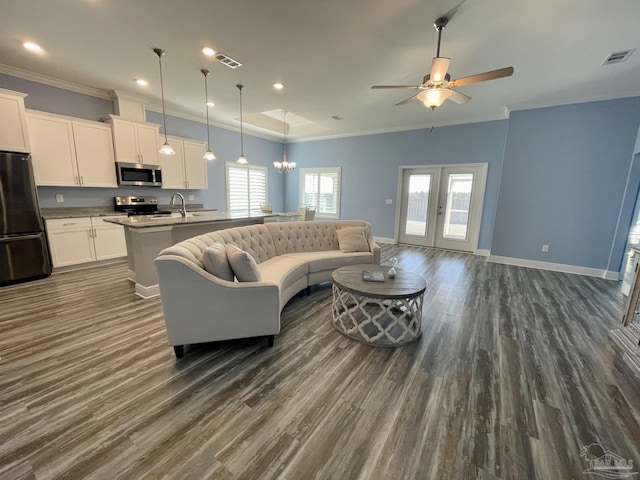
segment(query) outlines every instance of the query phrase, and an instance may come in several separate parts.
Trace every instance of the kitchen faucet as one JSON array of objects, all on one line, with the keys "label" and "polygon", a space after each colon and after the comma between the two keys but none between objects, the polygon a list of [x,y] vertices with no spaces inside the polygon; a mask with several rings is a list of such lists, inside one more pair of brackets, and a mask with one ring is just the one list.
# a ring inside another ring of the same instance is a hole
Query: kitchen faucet
[{"label": "kitchen faucet", "polygon": [[170,203],[171,206],[175,206],[175,202],[176,196],[180,198],[181,200],[181,205],[179,211],[182,217],[186,219],[186,213],[185,200],[182,194],[177,192],[172,194],[171,198]]}]

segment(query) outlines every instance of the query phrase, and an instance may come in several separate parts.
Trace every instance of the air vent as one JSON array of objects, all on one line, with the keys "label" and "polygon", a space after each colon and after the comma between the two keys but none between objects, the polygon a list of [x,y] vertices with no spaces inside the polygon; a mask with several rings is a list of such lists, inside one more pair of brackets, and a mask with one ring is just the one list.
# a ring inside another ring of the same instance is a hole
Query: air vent
[{"label": "air vent", "polygon": [[630,49],[623,51],[615,52],[608,55],[606,59],[603,61],[601,65],[608,65],[612,64],[621,63],[627,60],[631,54],[636,50],[634,49]]},{"label": "air vent", "polygon": [[215,58],[222,63],[230,68],[234,69],[239,67],[242,66],[242,63],[222,53],[217,53],[214,58]]},{"label": "air vent", "polygon": [[341,121],[345,118],[339,115],[335,115],[330,118],[333,118],[335,120]]}]

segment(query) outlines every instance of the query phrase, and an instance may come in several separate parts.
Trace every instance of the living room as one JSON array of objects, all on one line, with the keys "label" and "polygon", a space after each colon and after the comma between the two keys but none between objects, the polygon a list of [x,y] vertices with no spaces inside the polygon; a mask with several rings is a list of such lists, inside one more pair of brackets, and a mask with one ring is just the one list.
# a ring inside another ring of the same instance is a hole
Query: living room
[{"label": "living room", "polygon": [[[625,301],[619,290],[627,259],[627,240],[640,186],[640,90],[612,79],[638,75],[638,52],[623,63],[604,66],[588,97],[573,98],[567,85],[560,86],[510,53],[477,70],[462,54],[450,53],[457,73],[514,65],[515,75],[472,87],[473,100],[461,106],[446,102],[432,111],[418,104],[397,107],[386,128],[334,133],[331,129],[307,136],[291,131],[285,150],[299,171],[280,175],[272,165],[283,156],[281,121],[274,119],[272,131],[254,127],[252,115],[287,106],[289,81],[278,95],[242,78],[242,66],[222,88],[220,107],[228,119],[216,118],[208,129],[200,99],[197,115],[180,110],[175,90],[166,90],[168,109],[164,118],[159,93],[140,93],[147,122],[165,126],[168,134],[206,142],[209,137],[217,160],[207,163],[208,189],[184,191],[205,208],[228,209],[226,163],[235,161],[242,147],[249,163],[268,169],[268,201],[278,213],[298,210],[300,194],[299,168],[341,168],[340,218],[365,220],[383,249],[383,263],[398,256],[401,266],[422,273],[431,289],[422,340],[416,346],[390,350],[353,345],[327,327],[331,291],[320,285],[310,295],[293,298],[282,314],[283,331],[272,356],[258,341],[247,340],[195,348],[177,363],[165,341],[160,301],[135,298],[122,264],[56,275],[46,280],[0,289],[3,371],[4,400],[0,478],[120,477],[260,478],[390,478],[395,470],[404,478],[567,478],[583,472],[580,447],[598,443],[626,458],[640,461],[638,382],[610,346],[607,332],[618,325]],[[488,165],[476,255],[398,246],[401,168],[479,163]],[[55,59],[19,60],[6,44],[0,48],[0,88],[24,93],[26,109],[96,121],[117,111],[118,98],[100,81],[81,85],[55,75]],[[95,188],[38,186],[40,208],[109,206],[115,195],[145,195],[146,187]],[[483,102],[509,82],[519,82],[534,72],[552,89],[547,98],[524,98],[501,105],[501,114],[454,119],[452,110]],[[415,82],[430,66],[424,61],[395,78],[391,66],[357,86],[370,105],[359,114],[372,117],[378,104],[392,107],[404,94],[369,91],[373,83]],[[456,5],[424,6],[405,1],[397,10],[420,11],[421,26],[410,47],[401,40],[397,49],[410,48],[429,61],[438,33],[422,17],[442,15]],[[468,31],[454,30],[458,21],[468,26],[480,7],[463,1],[443,35],[443,48],[458,52],[465,45],[480,57],[467,36],[483,34],[479,25]],[[640,13],[632,2],[622,2],[611,15],[624,24]],[[569,29],[591,32],[602,7],[590,5],[594,11]],[[236,83],[243,81],[246,124],[241,138]],[[621,28],[625,42],[615,49],[635,48],[640,40],[634,28]],[[157,75],[157,60],[144,40],[141,48],[147,55],[149,75]],[[581,53],[602,60],[610,52],[592,44]],[[170,75],[175,47],[168,41],[163,72]],[[420,122],[398,125],[404,110],[421,117]],[[156,190],[160,203],[168,204],[173,190]],[[198,98],[204,95],[194,53]],[[42,344],[27,326],[31,323],[43,335]],[[221,87],[215,68],[211,93]],[[389,403],[406,403],[403,407],[384,412]],[[604,93],[601,88],[609,79],[614,86]],[[475,325],[473,317],[493,320]],[[375,385],[376,370],[385,372]],[[367,418],[374,411],[380,423]]]}]

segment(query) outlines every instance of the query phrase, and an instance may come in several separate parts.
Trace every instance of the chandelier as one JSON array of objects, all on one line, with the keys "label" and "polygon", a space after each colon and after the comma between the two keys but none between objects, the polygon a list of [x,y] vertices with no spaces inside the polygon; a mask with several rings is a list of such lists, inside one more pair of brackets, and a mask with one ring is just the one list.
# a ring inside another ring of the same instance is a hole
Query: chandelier
[{"label": "chandelier", "polygon": [[287,129],[286,116],[288,112],[285,110],[283,110],[283,114],[284,118],[283,123],[283,162],[274,162],[274,166],[279,173],[292,173],[296,166],[296,162],[287,162],[286,145],[286,135]]}]

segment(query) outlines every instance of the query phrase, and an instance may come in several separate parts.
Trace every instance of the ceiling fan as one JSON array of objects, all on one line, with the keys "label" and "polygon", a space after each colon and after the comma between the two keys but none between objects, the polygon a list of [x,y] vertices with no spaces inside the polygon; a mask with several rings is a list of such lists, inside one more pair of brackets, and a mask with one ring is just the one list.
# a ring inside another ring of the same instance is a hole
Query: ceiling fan
[{"label": "ceiling fan", "polygon": [[421,91],[395,105],[403,105],[414,100],[420,100],[433,110],[440,105],[447,99],[459,104],[464,103],[472,98],[453,89],[453,88],[510,76],[514,73],[513,67],[507,67],[482,73],[451,80],[447,72],[451,59],[446,57],[440,57],[440,48],[442,31],[449,21],[449,17],[440,17],[435,22],[434,26],[438,32],[437,54],[433,59],[430,73],[424,76],[421,84],[416,86],[410,85],[377,85],[370,88],[375,89],[416,89]]}]

